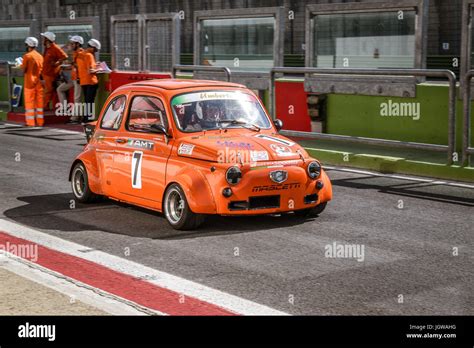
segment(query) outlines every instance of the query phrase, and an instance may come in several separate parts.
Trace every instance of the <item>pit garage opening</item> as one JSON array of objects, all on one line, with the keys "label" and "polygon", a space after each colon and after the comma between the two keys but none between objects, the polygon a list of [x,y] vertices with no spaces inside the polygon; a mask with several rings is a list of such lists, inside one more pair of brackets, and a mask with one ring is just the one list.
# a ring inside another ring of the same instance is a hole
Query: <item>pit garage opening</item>
[{"label": "pit garage opening", "polygon": [[111,34],[112,60],[111,89],[113,90],[121,85],[139,80],[162,78],[170,78],[173,66],[179,63],[180,55],[180,21],[177,13],[158,13],[156,14],[121,15],[111,16]]},{"label": "pit garage opening", "polygon": [[[428,0],[404,0],[395,2],[390,1],[370,2],[351,2],[327,4],[311,4],[306,6],[305,31],[305,66],[326,69],[419,69],[426,68]],[[276,84],[276,113],[290,129],[309,131],[320,133],[328,131],[327,119],[329,95],[352,95],[398,97],[416,97],[418,83],[425,81],[424,77],[404,76],[323,75],[313,74],[304,77],[300,84],[284,82],[290,80],[280,79]],[[302,117],[296,122],[294,115],[299,114],[303,110],[307,110],[308,117]],[[299,96],[293,97],[291,91]]]},{"label": "pit garage opening", "polygon": [[[194,14],[194,65],[222,66],[229,68],[232,73],[231,81],[241,83],[252,89],[260,91],[260,97],[268,89],[269,73],[271,68],[283,65],[283,52],[285,19],[283,7],[271,7],[267,8],[254,8],[225,10],[197,11]],[[225,75],[220,73],[209,73],[195,72],[194,78],[207,78],[225,80]]]},{"label": "pit garage opening", "polygon": [[112,29],[111,37],[112,55],[112,66],[114,70],[123,72],[128,71],[140,72],[169,73],[172,71],[172,67],[179,62],[180,48],[180,23],[177,13],[170,13],[168,14],[126,15],[113,16],[111,19]]}]

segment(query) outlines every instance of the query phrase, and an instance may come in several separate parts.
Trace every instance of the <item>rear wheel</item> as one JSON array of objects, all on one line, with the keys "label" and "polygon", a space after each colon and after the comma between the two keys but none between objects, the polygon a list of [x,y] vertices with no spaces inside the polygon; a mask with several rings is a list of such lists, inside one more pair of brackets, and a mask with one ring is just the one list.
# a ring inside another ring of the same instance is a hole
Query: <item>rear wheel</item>
[{"label": "rear wheel", "polygon": [[84,203],[89,203],[93,202],[97,200],[99,196],[93,193],[90,189],[89,185],[87,172],[84,165],[81,163],[77,163],[74,167],[72,172],[71,181],[72,190],[75,197],[79,202]]},{"label": "rear wheel", "polygon": [[312,208],[305,209],[301,210],[298,210],[294,211],[295,215],[299,217],[310,217],[317,216],[323,212],[326,207],[327,203],[328,202],[324,202]]},{"label": "rear wheel", "polygon": [[177,184],[171,184],[165,192],[164,201],[164,213],[168,222],[174,229],[181,230],[190,230],[195,229],[203,223],[205,219],[204,215],[200,214],[196,214],[191,211],[182,188]]}]

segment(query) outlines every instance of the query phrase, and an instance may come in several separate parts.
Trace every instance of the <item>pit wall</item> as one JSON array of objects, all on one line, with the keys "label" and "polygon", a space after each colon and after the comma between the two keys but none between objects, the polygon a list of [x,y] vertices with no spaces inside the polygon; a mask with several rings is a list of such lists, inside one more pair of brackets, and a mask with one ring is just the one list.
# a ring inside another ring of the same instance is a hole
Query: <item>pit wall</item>
[{"label": "pit wall", "polygon": [[[426,83],[417,85],[415,98],[404,98],[352,95],[331,94],[327,96],[327,112],[325,116],[326,133],[344,135],[434,144],[447,145],[448,137],[448,98],[449,86],[442,84],[432,84]],[[308,114],[307,98],[302,81],[292,80],[281,80],[276,82],[276,116],[284,121],[284,129],[311,131],[311,120]],[[394,103],[419,103],[420,117],[416,121],[413,117],[401,116],[381,116],[383,102],[387,106],[391,100],[393,108]],[[456,144],[457,150],[460,154],[462,141],[462,101],[457,98],[456,109],[456,125],[457,135]],[[474,135],[474,122],[471,122],[471,131]]]},{"label": "pit wall", "polygon": [[[97,116],[99,113],[109,94],[110,87],[109,74],[99,74],[99,86],[95,102],[95,110]],[[8,89],[7,78],[4,76],[0,76],[0,100],[4,101],[8,100]],[[5,120],[8,112],[0,110],[0,120]],[[23,77],[15,77],[16,83],[22,85],[23,85]],[[22,92],[21,106],[24,107],[24,97]]]}]

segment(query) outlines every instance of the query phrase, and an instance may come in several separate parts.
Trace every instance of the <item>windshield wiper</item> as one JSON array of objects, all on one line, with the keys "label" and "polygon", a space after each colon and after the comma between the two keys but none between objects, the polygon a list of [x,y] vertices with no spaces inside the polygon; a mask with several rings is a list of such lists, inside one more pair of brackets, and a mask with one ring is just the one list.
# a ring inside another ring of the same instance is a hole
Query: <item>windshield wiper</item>
[{"label": "windshield wiper", "polygon": [[252,124],[244,121],[234,120],[217,120],[214,122],[219,123],[229,123],[233,125],[241,125],[248,129],[253,129],[258,132],[262,129],[261,128],[255,124]]}]

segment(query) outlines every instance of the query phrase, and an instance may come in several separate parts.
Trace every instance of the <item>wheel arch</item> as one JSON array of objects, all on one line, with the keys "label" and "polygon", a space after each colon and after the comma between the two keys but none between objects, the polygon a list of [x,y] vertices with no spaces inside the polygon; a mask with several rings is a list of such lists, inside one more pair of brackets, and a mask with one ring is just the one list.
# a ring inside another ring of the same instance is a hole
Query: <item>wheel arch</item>
[{"label": "wheel arch", "polygon": [[189,206],[193,213],[204,214],[214,214],[217,212],[215,200],[211,189],[207,180],[201,171],[185,169],[171,180],[167,184],[165,190],[163,191],[162,204],[162,211],[164,211],[165,198],[166,192],[172,184],[177,184],[182,188]]},{"label": "wheel arch", "polygon": [[75,159],[70,168],[68,177],[68,181],[71,182],[72,178],[73,171],[76,165],[80,163],[83,165],[87,173],[88,181],[89,186],[91,191],[96,194],[101,195],[102,191],[100,183],[100,176],[98,171],[91,170],[95,167],[87,157],[81,155]]}]

